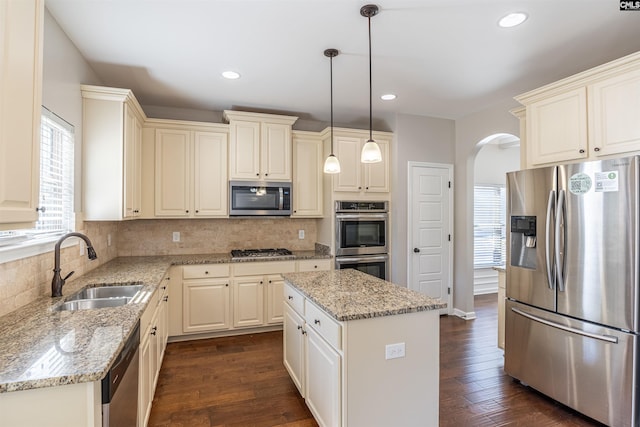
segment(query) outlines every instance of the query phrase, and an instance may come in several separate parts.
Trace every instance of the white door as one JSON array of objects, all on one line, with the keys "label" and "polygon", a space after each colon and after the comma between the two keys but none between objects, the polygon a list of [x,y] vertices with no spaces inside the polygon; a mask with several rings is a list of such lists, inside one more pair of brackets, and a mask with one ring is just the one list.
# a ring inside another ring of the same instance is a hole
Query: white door
[{"label": "white door", "polygon": [[452,275],[452,235],[453,213],[452,205],[453,197],[452,191],[453,165],[409,162],[408,227],[408,287],[419,292],[447,303],[447,308],[441,310],[442,315],[452,313],[451,279]]}]

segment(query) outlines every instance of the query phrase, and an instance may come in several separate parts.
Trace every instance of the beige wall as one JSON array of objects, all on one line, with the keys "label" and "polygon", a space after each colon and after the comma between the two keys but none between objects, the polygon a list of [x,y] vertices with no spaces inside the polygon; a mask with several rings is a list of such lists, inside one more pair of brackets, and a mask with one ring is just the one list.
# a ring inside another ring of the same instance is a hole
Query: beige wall
[{"label": "beige wall", "polygon": [[[214,253],[226,253],[233,249],[262,248],[275,248],[282,247],[292,250],[313,250],[316,240],[316,219],[290,219],[286,218],[260,219],[203,219],[145,220],[125,221],[118,224],[118,256],[168,255]],[[172,242],[172,234],[175,230],[181,233],[180,242]],[[298,230],[305,230],[305,236],[303,240],[298,239]]]}]

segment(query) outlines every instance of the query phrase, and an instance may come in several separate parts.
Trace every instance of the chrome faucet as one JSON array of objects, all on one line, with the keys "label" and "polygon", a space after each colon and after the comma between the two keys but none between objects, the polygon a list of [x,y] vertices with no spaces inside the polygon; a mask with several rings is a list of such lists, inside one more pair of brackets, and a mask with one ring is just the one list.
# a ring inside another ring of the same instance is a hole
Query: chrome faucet
[{"label": "chrome faucet", "polygon": [[94,260],[98,257],[92,246],[92,244],[88,237],[81,233],[76,232],[72,232],[61,237],[57,242],[54,249],[55,259],[54,270],[54,275],[51,283],[52,297],[57,297],[62,296],[62,288],[66,281],[74,272],[73,270],[63,278],[60,275],[61,270],[60,265],[60,251],[62,242],[69,237],[78,237],[84,240],[87,246],[87,255],[90,260]]}]

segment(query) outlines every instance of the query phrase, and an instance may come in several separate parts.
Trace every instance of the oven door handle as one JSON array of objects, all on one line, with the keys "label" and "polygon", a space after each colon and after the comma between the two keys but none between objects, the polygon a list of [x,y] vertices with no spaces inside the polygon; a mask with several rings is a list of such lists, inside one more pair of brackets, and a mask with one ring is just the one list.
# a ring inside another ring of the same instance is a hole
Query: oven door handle
[{"label": "oven door handle", "polygon": [[388,259],[388,255],[372,255],[374,256],[359,257],[355,256],[343,257],[338,257],[336,258],[336,262],[361,262],[365,261],[366,262],[387,261]]},{"label": "oven door handle", "polygon": [[339,213],[337,214],[336,215],[336,219],[359,219],[363,220],[378,219],[385,219],[385,221],[388,217],[388,214],[384,213],[374,214],[345,214]]}]

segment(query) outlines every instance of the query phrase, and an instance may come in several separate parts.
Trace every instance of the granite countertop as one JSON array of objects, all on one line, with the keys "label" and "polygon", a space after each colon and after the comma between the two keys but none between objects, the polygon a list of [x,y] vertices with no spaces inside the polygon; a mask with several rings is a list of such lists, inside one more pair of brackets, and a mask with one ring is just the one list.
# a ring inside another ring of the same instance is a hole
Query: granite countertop
[{"label": "granite countertop", "polygon": [[[63,289],[63,297],[43,296],[29,304],[0,318],[0,393],[69,384],[96,381],[103,378],[133,330],[166,272],[173,265],[180,265],[237,262],[228,253],[220,254],[180,255],[117,258],[66,284]],[[133,282],[142,284],[141,298],[124,306],[89,310],[67,311],[54,311],[55,307],[71,295],[85,287],[103,284],[129,284]],[[331,258],[331,256],[313,251],[294,251],[294,260]],[[279,261],[283,258],[255,259],[255,261]]]},{"label": "granite countertop", "polygon": [[447,304],[441,301],[353,269],[344,269],[319,272],[297,273],[288,273],[283,275],[286,282],[294,287],[338,321],[345,321],[393,315],[446,308]]}]

